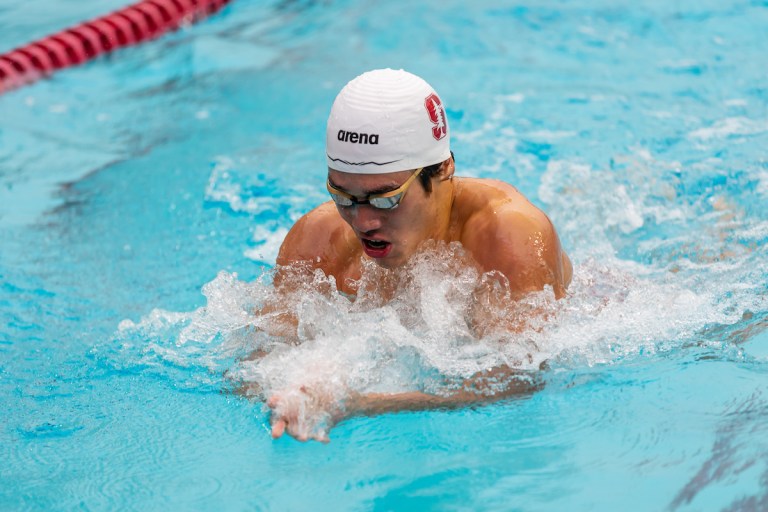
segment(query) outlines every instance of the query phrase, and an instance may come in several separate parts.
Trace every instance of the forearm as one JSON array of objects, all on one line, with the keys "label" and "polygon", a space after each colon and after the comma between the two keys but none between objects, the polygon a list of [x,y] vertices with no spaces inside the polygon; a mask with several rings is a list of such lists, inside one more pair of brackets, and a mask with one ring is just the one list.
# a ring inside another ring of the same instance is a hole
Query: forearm
[{"label": "forearm", "polygon": [[440,396],[414,391],[413,392],[391,393],[377,393],[357,394],[350,397],[344,405],[348,416],[363,415],[374,415],[402,411],[411,411],[458,407],[468,402],[464,401],[460,403],[457,396]]},{"label": "forearm", "polygon": [[415,391],[396,393],[364,393],[328,385],[329,379],[315,380],[311,383],[293,385],[283,389],[268,393],[266,404],[271,410],[272,437],[280,437],[285,432],[299,440],[313,439],[325,442],[329,441],[328,432],[337,423],[353,416],[374,415],[394,412],[439,409],[452,409],[476,404],[493,402],[504,398],[529,394],[540,388],[541,384],[534,374],[502,366],[480,373],[460,382],[448,392],[438,395]]},{"label": "forearm", "polygon": [[[346,416],[382,414],[401,411],[411,411],[441,409],[452,409],[469,406],[475,404],[489,403],[514,396],[523,396],[540,389],[542,385],[540,381],[528,377],[518,378],[521,374],[508,368],[499,368],[477,375],[465,382],[463,387],[442,395],[437,395],[416,391],[396,393],[367,393],[350,395],[345,404]],[[498,380],[500,376],[515,376],[500,382]]]}]

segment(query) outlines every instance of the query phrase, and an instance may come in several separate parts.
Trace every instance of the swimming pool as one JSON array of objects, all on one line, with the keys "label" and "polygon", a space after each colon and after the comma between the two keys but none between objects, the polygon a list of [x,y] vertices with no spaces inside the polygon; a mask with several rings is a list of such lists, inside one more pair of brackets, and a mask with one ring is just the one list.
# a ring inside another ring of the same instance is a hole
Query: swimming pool
[{"label": "swimming pool", "polygon": [[[2,509],[445,510],[759,510],[768,507],[768,163],[768,95],[764,49],[768,6],[764,1],[644,2],[626,7],[610,2],[456,2],[239,2],[201,24],[0,97],[0,396],[2,400],[0,502]],[[277,342],[254,329],[253,307],[270,293],[268,272],[285,231],[297,217],[325,199],[324,127],[335,92],[363,70],[386,66],[411,70],[435,85],[448,109],[458,174],[499,178],[511,182],[549,213],[576,268],[569,298],[555,303],[545,294],[531,296],[519,307],[546,307],[554,320],[522,334],[506,347],[454,335],[467,276],[437,263],[417,266],[397,305],[351,304],[342,297],[309,291],[295,305],[306,327],[302,344],[286,349],[284,357],[256,369],[236,361],[251,348]],[[330,445],[270,439],[263,407],[233,394],[225,372],[273,387],[304,368],[350,369],[360,388],[436,387],[443,376],[459,377],[491,361],[518,356],[525,369],[547,360],[542,389],[529,397],[459,411],[408,413],[351,419],[334,428]],[[44,1],[24,4],[1,0],[0,52],[122,3],[118,2],[50,8]],[[29,8],[53,10],[42,24]],[[421,286],[436,274],[441,286]]]}]

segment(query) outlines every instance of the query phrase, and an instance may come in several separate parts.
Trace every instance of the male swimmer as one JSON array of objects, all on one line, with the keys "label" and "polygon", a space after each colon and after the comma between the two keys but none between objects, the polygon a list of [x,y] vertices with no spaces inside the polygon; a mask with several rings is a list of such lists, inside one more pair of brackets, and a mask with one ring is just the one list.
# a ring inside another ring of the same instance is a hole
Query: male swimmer
[{"label": "male swimmer", "polygon": [[[422,79],[403,70],[384,69],[367,72],[349,82],[335,98],[327,124],[326,139],[328,174],[326,186],[332,199],[304,215],[289,231],[279,251],[275,287],[283,284],[283,270],[299,263],[334,277],[339,290],[354,296],[354,284],[361,279],[365,258],[387,269],[398,269],[427,241],[460,242],[481,272],[497,271],[507,278],[511,292],[516,295],[551,287],[556,298],[563,298],[572,276],[572,267],[549,218],[512,186],[499,180],[456,177],[444,104],[432,87]],[[349,415],[467,403],[476,397],[463,392],[447,399],[415,392],[396,395],[349,396],[342,407],[330,405],[329,415],[336,420]],[[314,433],[300,421],[307,407],[324,407],[323,392],[302,388],[300,394],[273,396],[267,401],[272,410],[272,435],[279,438],[285,431],[297,438],[327,440],[327,432]]]}]

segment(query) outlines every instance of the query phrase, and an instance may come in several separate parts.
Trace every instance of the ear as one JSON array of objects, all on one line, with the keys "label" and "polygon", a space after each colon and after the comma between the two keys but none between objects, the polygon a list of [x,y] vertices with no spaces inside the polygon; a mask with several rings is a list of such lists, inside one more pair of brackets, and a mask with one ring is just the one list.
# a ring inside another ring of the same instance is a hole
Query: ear
[{"label": "ear", "polygon": [[436,175],[437,178],[442,181],[452,179],[455,171],[455,162],[452,155],[451,157],[444,161]]}]

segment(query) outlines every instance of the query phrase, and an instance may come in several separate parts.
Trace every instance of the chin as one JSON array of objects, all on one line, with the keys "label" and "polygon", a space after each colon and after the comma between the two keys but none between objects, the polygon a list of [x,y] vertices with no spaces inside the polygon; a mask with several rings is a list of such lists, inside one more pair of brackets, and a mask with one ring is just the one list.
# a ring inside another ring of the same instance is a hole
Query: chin
[{"label": "chin", "polygon": [[379,266],[388,270],[392,270],[398,268],[402,266],[406,263],[408,259],[404,257],[400,256],[393,256],[391,255],[383,258],[374,259],[375,263]]},{"label": "chin", "polygon": [[400,266],[402,265],[392,261],[388,261],[382,258],[377,258],[379,259],[373,259],[374,262],[380,267],[384,268],[388,270],[391,270]]}]

